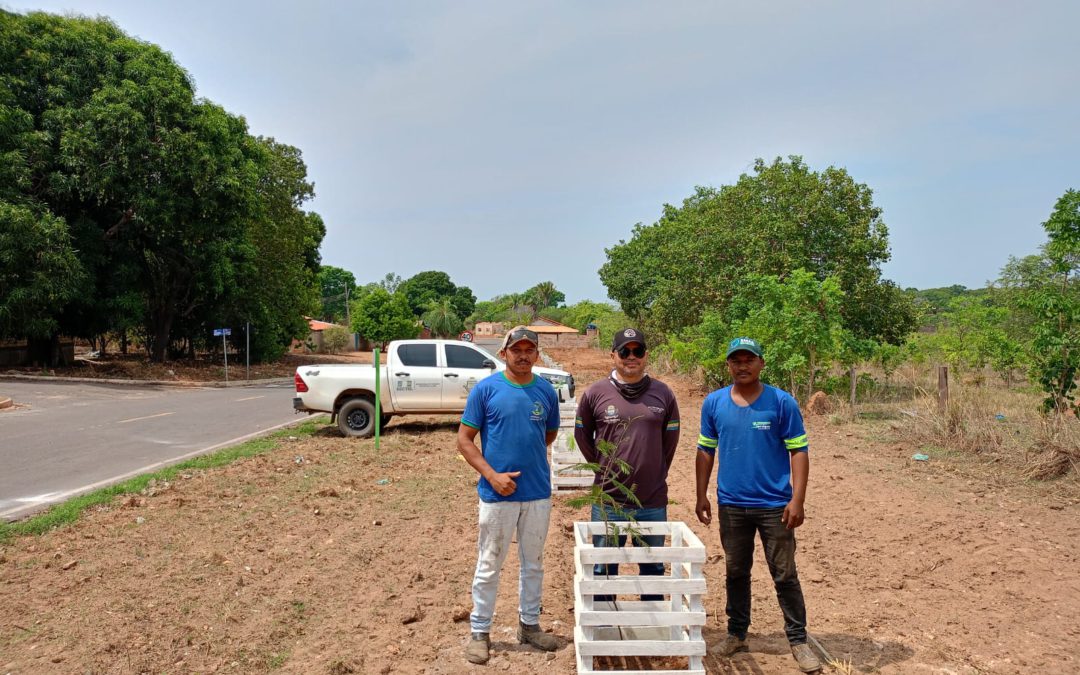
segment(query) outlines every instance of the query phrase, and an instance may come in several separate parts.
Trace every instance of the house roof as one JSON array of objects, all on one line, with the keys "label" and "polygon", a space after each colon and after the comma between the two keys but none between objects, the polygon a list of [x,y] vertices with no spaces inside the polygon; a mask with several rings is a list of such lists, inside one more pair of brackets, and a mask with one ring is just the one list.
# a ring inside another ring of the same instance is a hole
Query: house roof
[{"label": "house roof", "polygon": [[322,321],[309,317],[305,317],[308,321],[310,331],[321,331],[334,326],[339,326],[336,324]]},{"label": "house roof", "polygon": [[545,317],[538,317],[527,327],[537,333],[553,334],[568,333],[578,334],[578,330],[556,321]]}]

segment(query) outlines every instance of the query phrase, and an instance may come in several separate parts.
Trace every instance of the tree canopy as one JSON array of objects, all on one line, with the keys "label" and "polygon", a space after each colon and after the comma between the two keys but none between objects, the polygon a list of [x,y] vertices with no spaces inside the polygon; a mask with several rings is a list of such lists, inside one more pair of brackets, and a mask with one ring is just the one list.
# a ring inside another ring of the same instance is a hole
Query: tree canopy
[{"label": "tree canopy", "polygon": [[700,187],[678,207],[665,205],[662,217],[653,225],[635,225],[631,238],[606,250],[608,260],[599,271],[608,293],[634,321],[663,336],[698,323],[707,310],[725,311],[749,274],[770,275],[782,282],[797,269],[804,269],[820,281],[833,276],[844,296],[840,308],[845,327],[857,336],[899,343],[915,325],[910,299],[891,282],[881,279],[880,265],[889,259],[887,228],[867,186],[855,182],[844,169],[830,167],[821,172],[811,171],[797,155],[786,160],[756,161],[753,174],[743,174],[734,185],[717,188]]},{"label": "tree canopy", "polygon": [[[299,150],[271,139],[251,136],[243,119],[196,95],[191,77],[160,47],[129,37],[109,20],[65,17],[39,13],[20,15],[0,10],[0,215],[7,232],[21,231],[23,243],[0,240],[0,275],[20,291],[4,302],[0,337],[40,337],[43,332],[92,338],[108,331],[138,331],[154,360],[165,359],[171,346],[203,340],[214,326],[255,324],[254,356],[273,356],[306,329],[302,316],[318,308],[315,276],[319,263],[318,248],[326,231],[319,217],[300,208],[313,194]],[[52,243],[36,276],[10,276],[10,260],[19,259],[18,246],[35,241]]]},{"label": "tree canopy", "polygon": [[344,320],[347,314],[346,303],[351,296],[355,296],[357,285],[353,273],[342,268],[328,265],[322,265],[319,271],[318,278],[321,295],[322,309],[321,313],[323,320],[330,322],[340,322]]}]

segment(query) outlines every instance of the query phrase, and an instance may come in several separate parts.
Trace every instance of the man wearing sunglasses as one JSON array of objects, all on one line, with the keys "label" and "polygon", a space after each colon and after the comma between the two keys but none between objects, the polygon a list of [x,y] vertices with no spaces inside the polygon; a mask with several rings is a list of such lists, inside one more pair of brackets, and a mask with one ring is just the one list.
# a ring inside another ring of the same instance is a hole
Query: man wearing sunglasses
[{"label": "man wearing sunglasses", "polygon": [[809,470],[808,441],[798,404],[789,393],[759,381],[764,364],[762,345],[748,337],[737,337],[728,344],[726,362],[733,384],[708,395],[703,403],[696,465],[697,517],[706,526],[713,520],[707,490],[714,460],[718,455],[717,492],[720,535],[726,561],[727,637],[717,650],[723,657],[747,650],[746,638],[751,618],[751,575],[755,534],[759,535],[784,619],[786,637],[801,671],[816,672],[823,666],[807,643],[806,610],[795,563],[796,542],[794,532],[804,521],[804,504]]},{"label": "man wearing sunglasses", "polygon": [[[637,328],[627,328],[614,333],[611,354],[613,369],[608,378],[592,384],[580,398],[575,422],[575,442],[587,461],[611,468],[607,473],[632,490],[640,504],[630,499],[613,483],[604,481],[604,471],[597,474],[596,481],[619,507],[593,505],[591,516],[592,521],[609,520],[626,520],[628,515],[638,522],[666,521],[668,500],[667,477],[679,439],[680,429],[678,404],[670,387],[645,373],[648,360],[645,336]],[[639,565],[640,575],[664,575],[664,563],[643,563]],[[594,575],[618,575],[618,564],[599,565],[594,566]],[[625,545],[626,536],[618,537],[618,541],[606,542],[607,537],[594,537],[594,545]],[[665,537],[645,535],[642,543],[652,546],[662,546]],[[614,459],[623,460],[631,469],[629,475],[617,472]],[[614,601],[614,596],[597,595],[595,601]],[[641,600],[662,600],[664,596],[642,595]],[[607,457],[599,450],[601,444],[612,450]]]},{"label": "man wearing sunglasses", "polygon": [[[489,660],[491,629],[501,568],[516,532],[519,549],[519,642],[550,652],[559,646],[554,636],[539,629],[543,576],[543,555],[551,508],[551,488],[547,448],[555,440],[560,424],[558,396],[549,381],[533,375],[532,368],[539,356],[538,334],[520,325],[507,332],[498,355],[505,360],[507,369],[484,378],[470,391],[458,431],[457,447],[465,460],[478,472],[479,514],[478,560],[472,585],[471,639],[466,649],[466,660],[481,665]],[[481,444],[475,442],[479,433]]]}]

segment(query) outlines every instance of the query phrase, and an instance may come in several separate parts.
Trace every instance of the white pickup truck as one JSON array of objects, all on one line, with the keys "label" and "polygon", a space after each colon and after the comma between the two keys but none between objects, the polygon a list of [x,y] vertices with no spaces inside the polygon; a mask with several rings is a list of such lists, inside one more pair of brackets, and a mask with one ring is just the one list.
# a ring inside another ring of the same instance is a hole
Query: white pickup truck
[{"label": "white pickup truck", "polygon": [[[406,414],[462,413],[469,391],[482,379],[505,368],[505,363],[478,345],[452,340],[427,339],[392,341],[386,351],[386,363],[380,366],[380,426],[384,426],[392,416]],[[374,434],[375,396],[375,370],[373,365],[349,364],[321,364],[297,367],[294,378],[296,394],[293,404],[295,411],[311,413],[330,413],[344,435],[367,438]],[[552,383],[562,398],[573,398],[575,385],[572,375],[564,371],[536,366],[532,372]]]}]

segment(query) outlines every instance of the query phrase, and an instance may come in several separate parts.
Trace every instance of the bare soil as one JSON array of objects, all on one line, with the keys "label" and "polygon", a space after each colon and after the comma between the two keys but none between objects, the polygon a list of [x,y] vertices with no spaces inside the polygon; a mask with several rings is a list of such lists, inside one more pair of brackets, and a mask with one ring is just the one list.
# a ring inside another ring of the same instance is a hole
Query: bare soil
[{"label": "bare soil", "polygon": [[[476,475],[455,452],[456,417],[395,418],[376,451],[373,440],[344,439],[330,428],[222,469],[194,473],[87,514],[78,524],[42,536],[13,539],[0,548],[0,673],[356,673],[573,672],[572,522],[588,516],[557,497],[547,546],[543,625],[564,643],[553,655],[516,645],[516,552],[506,562],[493,635],[494,657],[486,667],[469,666],[461,655],[468,633],[469,586],[475,561]],[[886,426],[836,424],[817,416],[809,419],[812,465],[806,524],[799,531],[799,563],[813,636],[856,673],[1073,673],[1080,666],[1080,577],[1075,541],[1080,532],[1080,509],[1070,484],[1032,486],[1006,479],[957,457],[911,461],[915,448],[890,440]],[[709,547],[707,640],[713,645],[724,636],[723,558],[717,528],[701,526],[694,516],[693,458],[700,405],[705,392],[684,378],[668,376],[682,407],[684,435],[672,473],[670,519],[687,522]],[[709,673],[794,673],[773,591],[759,552],[749,653],[706,660]],[[556,360],[575,374],[582,386],[606,374],[608,355],[590,350],[551,350]],[[646,659],[622,665],[650,668]]]}]

